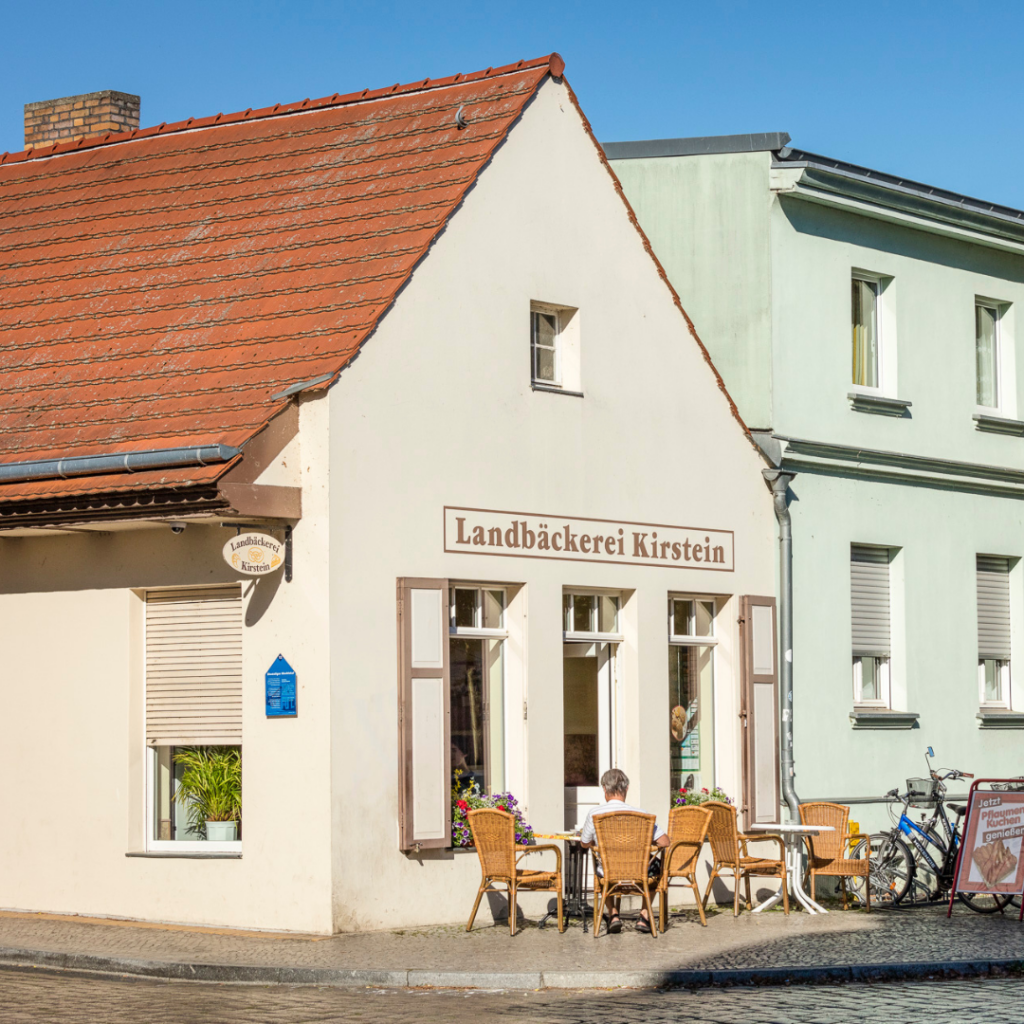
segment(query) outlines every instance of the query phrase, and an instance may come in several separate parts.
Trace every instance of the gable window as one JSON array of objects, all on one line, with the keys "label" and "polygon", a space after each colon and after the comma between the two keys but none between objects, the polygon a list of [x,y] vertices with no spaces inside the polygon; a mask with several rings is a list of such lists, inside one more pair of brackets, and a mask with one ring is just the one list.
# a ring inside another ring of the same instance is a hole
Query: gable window
[{"label": "gable window", "polygon": [[561,387],[561,345],[559,315],[557,311],[534,307],[531,311],[531,329],[532,381]]},{"label": "gable window", "polygon": [[[202,850],[235,849],[240,845],[241,812],[240,791],[242,723],[242,643],[243,627],[241,586],[151,591],[146,594],[145,619],[145,733],[148,765],[147,788],[150,819],[147,847],[152,850],[178,851],[189,848],[182,844],[201,844]],[[208,816],[201,801],[189,796],[190,782],[200,782],[209,774],[237,780],[238,802],[233,811],[228,800]]]},{"label": "gable window", "polygon": [[975,305],[976,363],[976,402],[979,407],[994,409],[999,409],[1001,396],[1000,365],[999,309],[995,305],[976,301]]},{"label": "gable window", "polygon": [[891,649],[890,552],[889,548],[851,545],[852,667],[855,706],[888,708],[890,704],[890,663]]},{"label": "gable window", "polygon": [[474,780],[484,792],[500,792],[505,786],[504,662],[506,590],[499,588],[456,583],[449,588],[450,719],[451,772],[460,771],[460,784]]},{"label": "gable window", "polygon": [[711,788],[714,782],[714,648],[715,602],[712,598],[670,597],[669,602],[669,677],[670,787],[673,794],[682,789]]},{"label": "gable window", "polygon": [[1009,569],[1009,558],[978,554],[976,561],[978,628],[978,680],[980,704],[987,707],[1006,708],[1010,707],[1010,661],[1011,649]]},{"label": "gable window", "polygon": [[878,308],[880,281],[855,274],[852,279],[852,383],[856,386],[873,389],[880,389],[880,340]]}]

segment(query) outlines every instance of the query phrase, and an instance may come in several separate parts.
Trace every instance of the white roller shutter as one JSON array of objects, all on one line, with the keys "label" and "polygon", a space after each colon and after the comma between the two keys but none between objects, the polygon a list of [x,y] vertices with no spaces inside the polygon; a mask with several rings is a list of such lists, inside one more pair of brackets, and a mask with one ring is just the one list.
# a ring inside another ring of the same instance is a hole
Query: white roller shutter
[{"label": "white roller shutter", "polygon": [[889,656],[891,647],[890,608],[889,549],[856,545],[852,545],[851,551],[852,648],[854,656]]},{"label": "white roller shutter", "polygon": [[242,605],[240,585],[224,587],[147,592],[146,607],[146,738],[149,746],[240,745],[242,728]]},{"label": "white roller shutter", "polygon": [[976,564],[977,588],[979,659],[1010,660],[1010,607],[1008,558],[978,555]]}]

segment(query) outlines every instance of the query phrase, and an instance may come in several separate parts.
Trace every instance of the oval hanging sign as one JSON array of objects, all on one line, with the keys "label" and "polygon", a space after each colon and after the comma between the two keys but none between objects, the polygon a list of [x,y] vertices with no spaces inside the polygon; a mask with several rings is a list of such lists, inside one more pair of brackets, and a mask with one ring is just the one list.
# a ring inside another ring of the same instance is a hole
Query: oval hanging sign
[{"label": "oval hanging sign", "polygon": [[227,541],[223,548],[223,556],[226,562],[237,571],[245,575],[256,576],[268,574],[280,568],[284,560],[283,550],[284,545],[271,536],[259,533],[243,533]]}]

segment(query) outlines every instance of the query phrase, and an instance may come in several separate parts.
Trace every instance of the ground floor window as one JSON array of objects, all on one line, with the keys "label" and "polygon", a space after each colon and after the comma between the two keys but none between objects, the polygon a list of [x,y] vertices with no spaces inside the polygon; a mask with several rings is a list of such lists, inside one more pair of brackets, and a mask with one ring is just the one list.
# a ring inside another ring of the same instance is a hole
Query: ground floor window
[{"label": "ground floor window", "polygon": [[673,597],[669,603],[669,697],[670,785],[673,794],[681,789],[711,789],[714,785],[714,652],[717,641],[714,636],[715,602],[711,598]]},{"label": "ground floor window", "polygon": [[241,839],[241,748],[230,746],[151,747],[152,785],[154,819],[151,840],[158,842],[236,841]]},{"label": "ground floor window", "polygon": [[989,658],[979,660],[979,684],[981,704],[992,707],[1009,707],[1010,665],[1009,660]]},{"label": "ground floor window", "polygon": [[460,584],[450,587],[450,626],[449,647],[450,669],[450,740],[453,783],[456,771],[461,786],[472,780],[485,792],[501,792],[505,786],[505,641],[507,634],[505,623],[506,593],[504,589]]},{"label": "ground floor window", "polygon": [[179,849],[181,843],[239,842],[241,835],[242,643],[243,628],[241,587],[235,585],[152,591],[145,594],[145,732],[147,755],[148,846],[159,850],[164,843]]}]

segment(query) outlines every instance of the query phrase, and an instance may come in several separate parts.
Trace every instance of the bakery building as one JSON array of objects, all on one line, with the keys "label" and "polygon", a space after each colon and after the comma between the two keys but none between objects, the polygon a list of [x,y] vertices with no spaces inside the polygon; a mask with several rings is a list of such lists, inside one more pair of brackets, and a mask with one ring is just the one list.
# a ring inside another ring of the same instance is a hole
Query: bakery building
[{"label": "bakery building", "polygon": [[[752,820],[775,820],[779,810],[774,632],[775,520],[762,457],[645,240],[554,56],[473,74],[36,146],[0,159],[4,237],[0,307],[0,611],[7,668],[1,680],[0,765],[10,784],[1,793],[0,906],[12,909],[325,933],[465,920],[479,876],[476,856],[451,848],[450,787],[454,771],[490,792],[513,792],[537,832],[576,826],[598,797],[601,771],[619,765],[632,779],[631,799],[666,819],[673,788],[721,785]],[[197,822],[186,773],[227,749],[241,775],[241,809]]]}]

